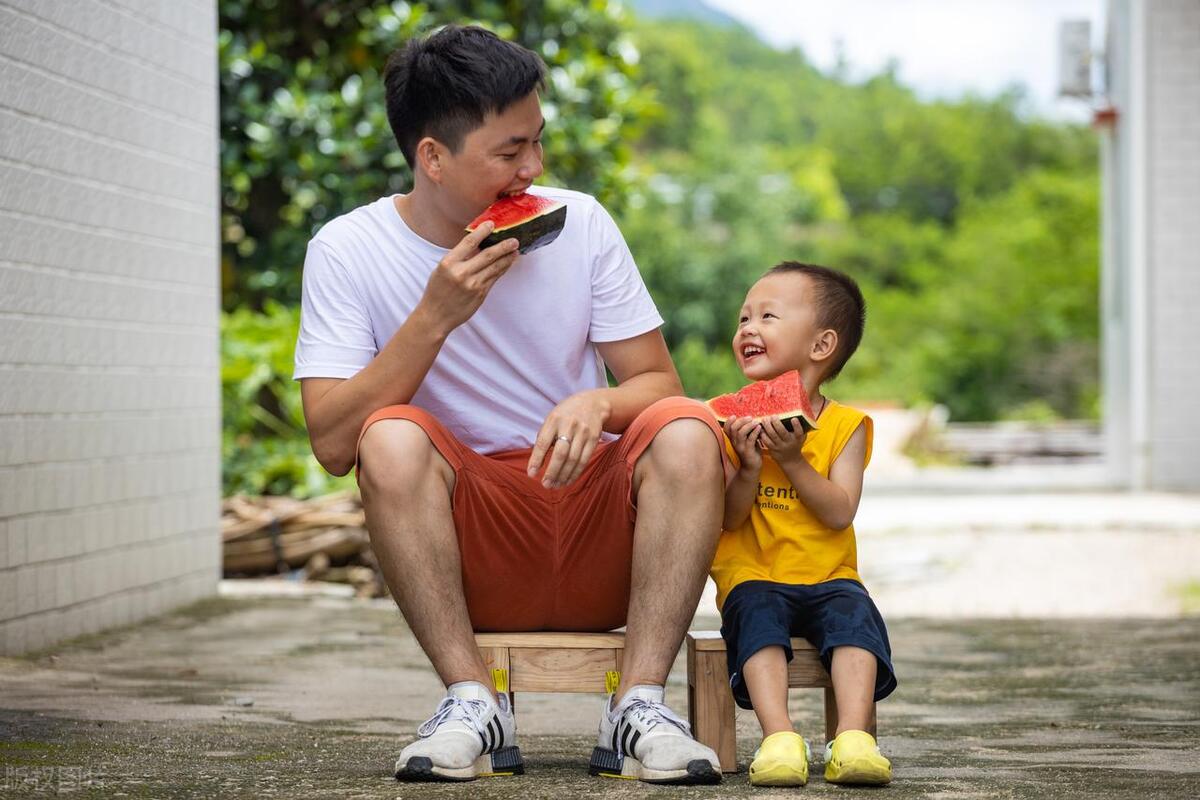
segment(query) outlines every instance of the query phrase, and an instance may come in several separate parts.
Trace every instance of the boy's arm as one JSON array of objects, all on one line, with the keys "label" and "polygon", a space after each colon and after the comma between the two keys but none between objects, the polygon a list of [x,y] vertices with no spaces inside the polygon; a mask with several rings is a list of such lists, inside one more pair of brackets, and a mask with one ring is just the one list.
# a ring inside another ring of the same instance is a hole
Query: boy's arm
[{"label": "boy's arm", "polygon": [[747,474],[739,469],[726,490],[725,499],[725,508],[722,526],[723,530],[734,530],[744,523],[750,513],[757,491],[757,476]]},{"label": "boy's arm", "polygon": [[780,462],[781,467],[793,485],[801,502],[824,524],[834,530],[843,530],[853,523],[861,497],[866,451],[866,433],[864,424],[860,424],[851,436],[845,447],[831,466],[829,478],[824,478],[802,457]]},{"label": "boy's arm", "polygon": [[724,430],[737,464],[737,470],[726,490],[723,530],[734,530],[744,523],[749,515],[757,493],[762,464],[762,456],[756,444],[762,426],[752,418],[732,418],[725,421]]}]

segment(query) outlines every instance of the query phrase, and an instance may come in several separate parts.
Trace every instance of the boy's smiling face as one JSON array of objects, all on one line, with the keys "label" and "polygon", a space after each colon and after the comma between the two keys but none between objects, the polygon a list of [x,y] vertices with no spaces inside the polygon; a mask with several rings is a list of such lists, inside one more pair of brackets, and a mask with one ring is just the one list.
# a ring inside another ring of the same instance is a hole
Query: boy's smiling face
[{"label": "boy's smiling face", "polygon": [[735,356],[744,375],[751,380],[771,379],[796,368],[804,374],[815,361],[813,355],[823,352],[822,338],[832,332],[818,330],[812,278],[801,274],[778,273],[765,276],[751,287],[741,310],[738,327],[732,342]]}]

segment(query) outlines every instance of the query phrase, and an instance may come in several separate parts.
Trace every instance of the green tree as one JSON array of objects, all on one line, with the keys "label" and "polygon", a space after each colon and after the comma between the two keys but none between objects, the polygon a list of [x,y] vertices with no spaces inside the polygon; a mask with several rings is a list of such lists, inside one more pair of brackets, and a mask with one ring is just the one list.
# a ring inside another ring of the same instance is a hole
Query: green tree
[{"label": "green tree", "polygon": [[747,287],[766,268],[783,259],[812,260],[846,270],[861,283],[869,305],[867,337],[833,390],[844,397],[946,403],[958,419],[993,419],[1034,405],[1060,415],[1093,416],[1097,386],[1097,182],[1095,136],[1085,127],[1028,119],[1019,88],[993,97],[927,102],[898,81],[894,67],[858,83],[814,70],[801,52],[773,50],[744,29],[675,22],[642,22],[635,29],[646,84],[654,87],[658,105],[636,150],[636,165],[647,179],[620,222],[667,322],[666,334],[689,394],[707,396],[735,388],[742,380],[729,354],[736,313]]},{"label": "green tree", "polygon": [[244,305],[261,309],[267,297],[288,303],[298,302],[305,245],[322,223],[384,193],[406,190],[412,178],[387,124],[381,75],[388,55],[406,40],[451,22],[481,24],[540,53],[550,68],[545,102],[547,181],[598,194],[609,206],[620,209],[627,187],[627,142],[638,133],[636,126],[646,95],[633,79],[638,55],[628,36],[620,4],[599,0],[579,3],[568,0],[444,0],[438,3],[368,0],[220,0],[220,74],[223,260],[222,265],[223,307],[228,310]]}]

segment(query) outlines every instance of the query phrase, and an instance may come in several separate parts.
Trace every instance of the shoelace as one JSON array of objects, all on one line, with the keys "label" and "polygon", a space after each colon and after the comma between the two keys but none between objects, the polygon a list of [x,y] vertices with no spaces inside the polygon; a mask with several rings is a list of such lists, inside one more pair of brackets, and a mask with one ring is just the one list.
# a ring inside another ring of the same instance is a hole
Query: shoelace
[{"label": "shoelace", "polygon": [[[678,716],[663,703],[639,698],[635,698],[629,702],[624,713],[630,714],[633,719],[644,724],[648,731],[664,721],[673,725],[679,729],[690,738],[692,736],[689,723]],[[624,755],[623,743],[618,738],[618,752]]]},{"label": "shoelace", "polygon": [[453,695],[449,695],[444,698],[433,715],[418,727],[417,732],[418,736],[425,738],[430,737],[445,720],[458,719],[470,724],[480,736],[484,736],[485,730],[482,721],[482,716],[487,712],[487,704],[484,700],[474,699],[465,700]]}]

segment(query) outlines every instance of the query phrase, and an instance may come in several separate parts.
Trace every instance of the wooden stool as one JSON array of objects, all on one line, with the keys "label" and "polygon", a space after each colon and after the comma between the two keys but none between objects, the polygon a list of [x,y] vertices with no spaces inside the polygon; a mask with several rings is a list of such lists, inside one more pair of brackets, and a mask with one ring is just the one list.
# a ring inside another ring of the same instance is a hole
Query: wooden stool
[{"label": "wooden stool", "polygon": [[508,693],[511,701],[514,691],[604,693],[611,691],[615,678],[621,668],[624,645],[624,633],[533,632],[529,633],[478,633],[475,638],[486,667],[490,670],[505,670],[506,687],[497,683],[497,688]]},{"label": "wooden stool", "polygon": [[[689,718],[695,738],[717,751],[723,772],[737,772],[735,713],[735,704],[730,687],[725,642],[718,631],[695,631],[687,634],[687,663]],[[794,637],[791,641],[794,657],[788,666],[788,688],[825,688],[825,741],[831,741],[836,733],[838,712],[831,681],[816,651],[807,640]],[[874,736],[876,725],[873,705],[869,732]]]}]

